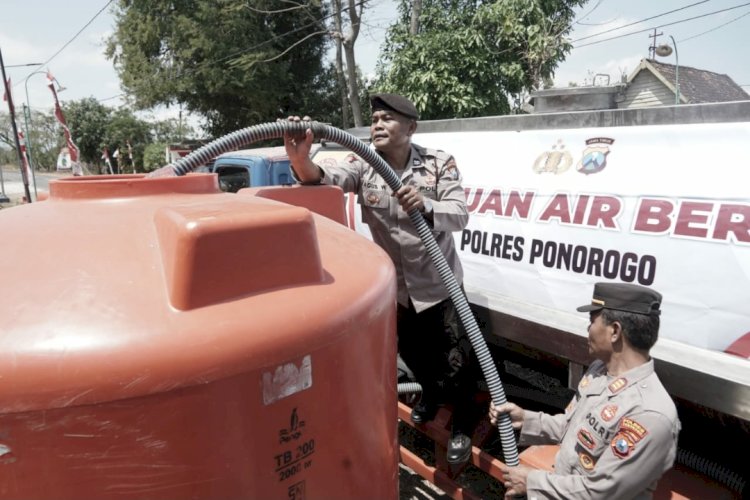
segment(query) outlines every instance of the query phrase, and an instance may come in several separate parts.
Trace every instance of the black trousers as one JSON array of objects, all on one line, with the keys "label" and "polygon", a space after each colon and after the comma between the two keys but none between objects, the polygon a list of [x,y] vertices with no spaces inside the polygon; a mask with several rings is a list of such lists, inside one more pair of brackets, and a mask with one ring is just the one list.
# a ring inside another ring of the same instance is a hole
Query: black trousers
[{"label": "black trousers", "polygon": [[422,400],[434,404],[446,403],[453,406],[453,430],[463,432],[470,435],[474,424],[475,408],[473,408],[478,370],[478,364],[469,340],[462,326],[453,302],[449,298],[417,314],[411,301],[408,308],[399,303],[397,313],[397,324],[398,346],[401,357],[412,372],[422,388]]}]

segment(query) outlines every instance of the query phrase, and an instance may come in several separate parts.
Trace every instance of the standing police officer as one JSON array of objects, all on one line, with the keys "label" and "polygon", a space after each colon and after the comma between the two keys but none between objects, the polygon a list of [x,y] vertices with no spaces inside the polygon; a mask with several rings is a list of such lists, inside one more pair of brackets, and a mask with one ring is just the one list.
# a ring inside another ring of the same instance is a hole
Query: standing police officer
[{"label": "standing police officer", "polygon": [[[470,426],[475,385],[471,346],[459,322],[456,310],[445,287],[407,213],[412,209],[418,209],[432,228],[436,241],[459,284],[464,277],[451,232],[463,230],[468,221],[468,212],[460,175],[454,159],[450,154],[412,144],[411,138],[417,128],[418,112],[413,103],[397,94],[376,94],[371,97],[372,112],[370,129],[372,146],[401,179],[402,187],[394,194],[376,170],[353,154],[341,162],[317,166],[309,157],[313,136],[309,128],[303,137],[285,136],[285,146],[297,178],[304,184],[331,184],[341,186],[345,192],[357,193],[364,221],[368,224],[374,241],[388,253],[396,268],[398,297],[397,326],[399,353],[422,387],[422,399],[411,412],[412,421],[419,424],[434,418],[439,403],[452,403],[454,407],[452,435],[446,457],[451,464],[466,462],[471,454]],[[293,121],[299,121],[299,117],[289,117]]]},{"label": "standing police officer", "polygon": [[509,414],[513,427],[521,430],[520,444],[560,444],[553,473],[522,466],[504,468],[506,498],[526,494],[529,498],[574,499],[651,498],[658,480],[674,463],[680,426],[674,403],[654,372],[654,362],[648,353],[658,337],[661,295],[652,289],[632,284],[596,283],[591,304],[579,307],[577,311],[590,313],[588,332],[589,352],[595,359],[578,385],[575,397],[563,414],[553,415],[525,410],[510,402],[490,409],[490,420],[495,424],[501,412]]}]

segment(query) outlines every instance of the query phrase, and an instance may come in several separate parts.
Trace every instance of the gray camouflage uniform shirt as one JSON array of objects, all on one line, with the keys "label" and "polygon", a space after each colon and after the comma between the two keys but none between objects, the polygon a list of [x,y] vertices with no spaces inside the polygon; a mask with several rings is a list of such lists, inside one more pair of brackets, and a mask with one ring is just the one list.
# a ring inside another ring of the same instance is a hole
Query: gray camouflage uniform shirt
[{"label": "gray camouflage uniform shirt", "polygon": [[605,364],[597,360],[590,367],[578,386],[576,395],[564,413],[554,416],[538,412],[525,411],[520,444],[560,444],[553,472],[537,470],[531,472],[527,479],[527,499],[651,499],[658,480],[674,463],[680,426],[674,403],[655,373],[653,360],[631,370],[619,377],[607,377]]},{"label": "gray camouflage uniform shirt", "polygon": [[[345,192],[357,193],[358,201],[362,208],[362,219],[369,227],[374,241],[387,252],[395,266],[397,277],[398,302],[406,307],[410,297],[416,311],[421,312],[450,296],[407,213],[402,209],[385,181],[371,166],[352,154],[341,161],[329,160],[319,164],[324,174],[321,183],[340,186]],[[462,283],[463,273],[454,242],[452,232],[462,230],[468,222],[468,213],[464,189],[461,184],[462,178],[452,156],[442,151],[425,148],[412,144],[410,158],[404,171],[394,170],[404,185],[410,184],[416,187],[423,196],[429,199],[433,210],[432,217],[427,219],[433,230],[433,235],[458,283]]]}]

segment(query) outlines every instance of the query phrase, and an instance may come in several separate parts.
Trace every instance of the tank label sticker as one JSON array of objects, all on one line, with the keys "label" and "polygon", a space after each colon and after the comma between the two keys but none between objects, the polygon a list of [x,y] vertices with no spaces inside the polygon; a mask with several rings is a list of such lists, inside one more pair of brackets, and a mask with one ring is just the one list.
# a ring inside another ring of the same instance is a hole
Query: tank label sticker
[{"label": "tank label sticker", "polygon": [[312,466],[315,449],[315,439],[309,436],[303,437],[305,425],[305,421],[300,417],[296,406],[290,415],[289,426],[279,430],[279,444],[286,445],[279,454],[274,455],[274,465],[279,483],[294,478],[299,481],[289,487],[289,498],[303,499],[305,495],[305,482],[300,480],[300,475],[306,470]]},{"label": "tank label sticker", "polygon": [[299,366],[293,362],[280,365],[273,371],[264,372],[262,376],[263,392],[263,399],[264,405],[268,405],[284,398],[312,387],[312,376],[311,355],[306,355],[301,361]]},{"label": "tank label sticker", "polygon": [[282,444],[292,441],[298,440],[302,435],[303,430],[305,426],[305,421],[300,419],[297,412],[296,406],[292,411],[289,427],[279,430],[279,443]]}]

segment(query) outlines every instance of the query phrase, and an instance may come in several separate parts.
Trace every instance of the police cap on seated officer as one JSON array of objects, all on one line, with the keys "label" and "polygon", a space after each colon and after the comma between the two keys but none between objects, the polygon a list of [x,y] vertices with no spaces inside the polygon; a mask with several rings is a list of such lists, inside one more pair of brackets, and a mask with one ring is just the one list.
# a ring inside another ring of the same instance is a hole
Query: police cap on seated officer
[{"label": "police cap on seated officer", "polygon": [[[469,217],[461,176],[453,156],[446,152],[413,144],[412,137],[417,129],[418,111],[413,103],[399,94],[372,94],[370,101],[372,109],[370,129],[372,146],[401,179],[402,187],[394,194],[373,167],[352,154],[336,164],[315,165],[309,157],[313,138],[312,131],[308,129],[304,134],[287,134],[283,140],[297,180],[305,184],[331,184],[340,186],[344,191],[357,194],[364,220],[368,225],[374,241],[388,253],[396,269],[398,302],[397,307],[398,352],[422,387],[422,397],[412,410],[411,419],[418,424],[433,420],[439,404],[448,403],[454,406],[451,440],[448,445],[447,458],[450,463],[463,463],[470,457],[474,389],[476,385],[476,359],[449,295],[407,213],[413,209],[419,210],[433,230],[435,239],[458,283],[462,283],[463,273],[452,235],[466,226]],[[300,117],[292,116],[289,120],[300,121]]]},{"label": "police cap on seated officer", "polygon": [[654,371],[654,362],[648,353],[658,339],[662,295],[654,290],[637,285],[620,283],[596,283],[591,303],[578,308],[579,312],[589,312],[588,340],[589,352],[594,359],[578,385],[575,396],[563,413],[555,415],[526,410],[512,403],[490,407],[490,419],[495,425],[502,414],[508,414],[513,428],[520,431],[520,445],[560,444],[552,473],[522,465],[503,468],[507,498],[525,494],[528,498],[563,499],[651,499],[659,479],[674,463],[680,426],[675,405]]}]

